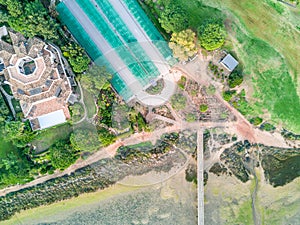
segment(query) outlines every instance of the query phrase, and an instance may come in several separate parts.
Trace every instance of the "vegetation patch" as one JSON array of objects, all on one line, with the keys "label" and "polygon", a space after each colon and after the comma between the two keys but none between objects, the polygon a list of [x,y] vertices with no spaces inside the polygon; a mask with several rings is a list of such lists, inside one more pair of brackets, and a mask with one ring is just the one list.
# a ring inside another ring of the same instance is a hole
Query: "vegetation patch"
[{"label": "vegetation patch", "polygon": [[115,156],[116,159],[120,159],[125,161],[129,161],[134,159],[136,160],[140,160],[142,161],[154,155],[154,154],[158,156],[158,155],[163,154],[169,151],[172,147],[172,146],[178,138],[179,137],[178,133],[172,133],[168,134],[165,134],[157,141],[155,145],[152,145],[151,142],[144,142],[136,145],[126,146],[122,146],[117,150],[117,154]]},{"label": "vegetation patch", "polygon": [[200,112],[206,112],[208,110],[208,106],[205,104],[201,104],[199,108]]},{"label": "vegetation patch", "polygon": [[284,185],[292,181],[296,178],[300,176],[300,168],[299,159],[300,161],[299,149],[283,149],[279,149],[272,147],[263,146],[261,150],[262,152],[262,160],[261,160],[265,175],[266,179],[275,187]]},{"label": "vegetation patch", "polygon": [[164,87],[164,80],[162,79],[160,79],[157,81],[152,85],[148,88],[147,87],[146,92],[152,95],[156,95],[160,94]]},{"label": "vegetation patch", "polygon": [[176,93],[178,94],[174,94],[171,98],[171,102],[172,106],[175,110],[181,110],[185,108],[186,106],[187,99],[186,98],[183,94],[179,93]]},{"label": "vegetation patch", "polygon": [[[266,5],[257,0],[243,1],[231,0],[223,2],[215,0],[211,3],[222,3],[222,7],[230,13],[234,10],[234,15],[230,14],[231,20],[230,24],[231,40],[235,47],[236,52],[245,69],[244,74],[248,85],[253,87],[254,92],[251,96],[251,105],[253,108],[252,116],[260,116],[262,109],[267,109],[271,116],[271,123],[283,123],[284,127],[296,133],[300,132],[300,128],[298,120],[300,116],[300,100],[297,92],[296,81],[298,83],[299,67],[294,59],[298,57],[299,46],[294,43],[300,40],[299,32],[293,26],[290,21],[296,21],[295,18],[287,18],[280,15],[274,17],[274,10],[267,10]],[[264,20],[258,20],[258,15],[264,15]],[[276,50],[272,47],[276,42]],[[287,29],[290,34],[286,37]],[[282,22],[278,26],[278,20]],[[273,34],[277,31],[276,35]]]},{"label": "vegetation patch", "polygon": [[186,170],[185,173],[185,177],[188,182],[194,182],[192,183],[197,184],[197,168],[195,164],[192,165],[191,163]]}]

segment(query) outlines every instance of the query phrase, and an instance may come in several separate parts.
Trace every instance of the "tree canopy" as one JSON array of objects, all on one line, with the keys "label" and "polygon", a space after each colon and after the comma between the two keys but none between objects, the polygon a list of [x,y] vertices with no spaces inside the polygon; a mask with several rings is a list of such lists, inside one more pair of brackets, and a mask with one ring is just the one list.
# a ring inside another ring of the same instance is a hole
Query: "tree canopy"
[{"label": "tree canopy", "polygon": [[86,54],[85,53],[84,49],[82,48],[77,44],[73,43],[69,43],[68,45],[62,47],[63,54],[68,60],[72,68],[75,73],[81,73],[87,70],[90,62],[90,60]]},{"label": "tree canopy", "polygon": [[56,22],[50,18],[46,10],[43,6],[41,2],[37,0],[32,1],[24,0],[25,1],[17,0],[0,0],[0,4],[7,10],[7,14],[1,13],[1,20],[5,22],[7,21],[10,27],[28,37],[41,36],[46,39],[57,39],[57,30],[58,24],[54,23]]},{"label": "tree canopy", "polygon": [[225,40],[225,32],[223,28],[220,24],[212,22],[206,22],[201,26],[200,26],[198,30],[198,34],[201,46],[207,50],[211,51],[219,48],[224,44]]},{"label": "tree canopy", "polygon": [[107,89],[110,85],[108,81],[112,78],[112,75],[106,71],[105,67],[100,67],[95,65],[95,66],[90,67],[86,73],[84,74],[82,74],[80,81],[83,87],[96,97],[97,97],[102,89],[106,89],[107,86]]},{"label": "tree canopy", "polygon": [[169,47],[173,50],[173,53],[175,57],[182,61],[187,61],[189,57],[191,57],[195,54],[197,53],[198,47],[197,49],[196,38],[196,34],[191,29],[187,29],[179,32],[175,32],[173,33],[169,43]]},{"label": "tree canopy", "polygon": [[187,28],[189,24],[188,25],[188,20],[186,11],[180,5],[171,3],[170,4],[169,3],[161,14],[159,21],[162,27],[167,33],[178,32],[179,32]]},{"label": "tree canopy", "polygon": [[5,130],[4,128],[5,135],[5,137],[4,135],[6,141],[12,141],[15,146],[20,147],[24,147],[31,141],[34,136],[34,134],[31,130],[28,124],[24,123],[20,121],[10,121],[10,122],[5,124]]},{"label": "tree canopy", "polygon": [[49,149],[50,153],[50,158],[52,166],[56,168],[61,170],[65,169],[75,162],[78,157],[79,157],[78,152],[68,143],[63,142],[65,141],[58,141]]}]

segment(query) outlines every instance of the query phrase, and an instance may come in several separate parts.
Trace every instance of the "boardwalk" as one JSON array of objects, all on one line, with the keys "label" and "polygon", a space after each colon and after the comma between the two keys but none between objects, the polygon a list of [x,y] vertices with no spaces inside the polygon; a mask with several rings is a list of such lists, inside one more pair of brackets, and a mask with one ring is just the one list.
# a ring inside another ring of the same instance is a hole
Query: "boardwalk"
[{"label": "boardwalk", "polygon": [[203,178],[204,170],[203,149],[203,130],[201,129],[200,128],[197,132],[197,176],[198,196],[198,225],[204,225],[204,180]]}]

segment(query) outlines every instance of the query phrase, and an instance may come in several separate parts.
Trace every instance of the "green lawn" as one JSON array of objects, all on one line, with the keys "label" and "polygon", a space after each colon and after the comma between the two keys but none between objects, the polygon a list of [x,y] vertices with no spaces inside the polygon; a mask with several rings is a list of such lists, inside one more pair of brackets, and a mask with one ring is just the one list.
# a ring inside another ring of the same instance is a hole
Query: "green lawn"
[{"label": "green lawn", "polygon": [[60,125],[50,128],[40,131],[39,132],[39,133],[32,142],[32,144],[36,146],[36,153],[38,153],[46,150],[58,140],[60,140],[67,139],[72,131],[73,130],[72,126],[68,123],[66,123],[61,125]]},{"label": "green lawn", "polygon": [[84,102],[85,103],[87,110],[87,116],[88,118],[92,118],[96,113],[96,107],[95,102],[93,97],[89,92],[84,89],[83,88]]}]

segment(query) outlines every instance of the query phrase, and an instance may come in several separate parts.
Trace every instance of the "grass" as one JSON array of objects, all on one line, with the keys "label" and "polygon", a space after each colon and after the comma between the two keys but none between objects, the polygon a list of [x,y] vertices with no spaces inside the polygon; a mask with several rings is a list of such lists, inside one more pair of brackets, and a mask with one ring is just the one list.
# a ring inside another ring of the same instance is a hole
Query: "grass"
[{"label": "grass", "polygon": [[251,200],[247,201],[246,201],[240,205],[239,209],[235,223],[236,224],[253,224],[252,208],[251,204]]},{"label": "grass", "polygon": [[73,130],[72,126],[68,123],[67,123],[53,127],[40,131],[38,132],[40,132],[35,138],[32,142],[32,144],[36,146],[36,153],[38,153],[42,152],[46,150],[57,141],[60,140],[67,139],[72,131]]},{"label": "grass", "polygon": [[[274,10],[273,4],[277,1],[265,0],[264,1],[258,0],[250,0],[246,1],[234,0],[223,1],[217,0],[213,0],[214,3],[219,3],[228,10],[234,13],[246,27],[250,33],[274,47],[285,59],[294,80],[298,80],[298,87],[300,83],[299,79],[300,69],[299,59],[300,45],[296,43],[300,43],[300,33],[297,29],[297,24],[299,27],[300,16],[299,9],[292,9],[292,8],[276,2],[276,6],[281,8],[283,7],[286,13],[279,14],[275,8]],[[272,6],[268,5],[271,1]],[[281,6],[277,6],[278,3]]]},{"label": "grass", "polygon": [[270,116],[271,121],[282,124],[286,128],[296,133],[300,133],[300,125],[299,121],[300,115],[299,87],[297,88],[297,81],[299,83],[300,65],[296,59],[300,59],[299,55],[300,49],[300,34],[294,25],[289,22],[288,15],[284,14],[280,14],[266,3],[257,0],[243,1],[232,0],[226,1],[213,0],[210,4],[213,4],[228,13],[228,19],[226,23],[228,29],[230,40],[233,44],[233,50],[237,55],[240,62],[244,67],[246,85],[254,90],[251,94],[247,93],[247,96],[253,109],[252,116],[259,116],[263,109],[267,110]]},{"label": "grass", "polygon": [[119,185],[115,185],[104,190],[92,193],[84,194],[72,199],[66,200],[46,206],[43,206],[23,211],[17,214],[8,221],[2,221],[1,224],[6,225],[19,224],[21,220],[23,223],[30,224],[34,222],[34,220],[42,220],[46,218],[57,218],[58,215],[74,211],[84,207],[84,208],[89,207],[94,204],[98,204],[99,202],[117,195],[128,193],[139,189],[139,187],[131,187]]},{"label": "grass", "polygon": [[187,11],[190,25],[190,27],[194,29],[195,30],[202,24],[204,20],[208,19],[208,14],[210,19],[211,18],[212,18],[216,20],[222,20],[224,17],[221,11],[215,8],[210,7],[203,5],[200,1],[192,0],[186,1],[188,0],[178,0],[178,3]]},{"label": "grass", "polygon": [[87,116],[88,118],[92,118],[96,113],[96,105],[93,97],[87,90],[83,89],[84,101],[85,104],[87,109]]}]

